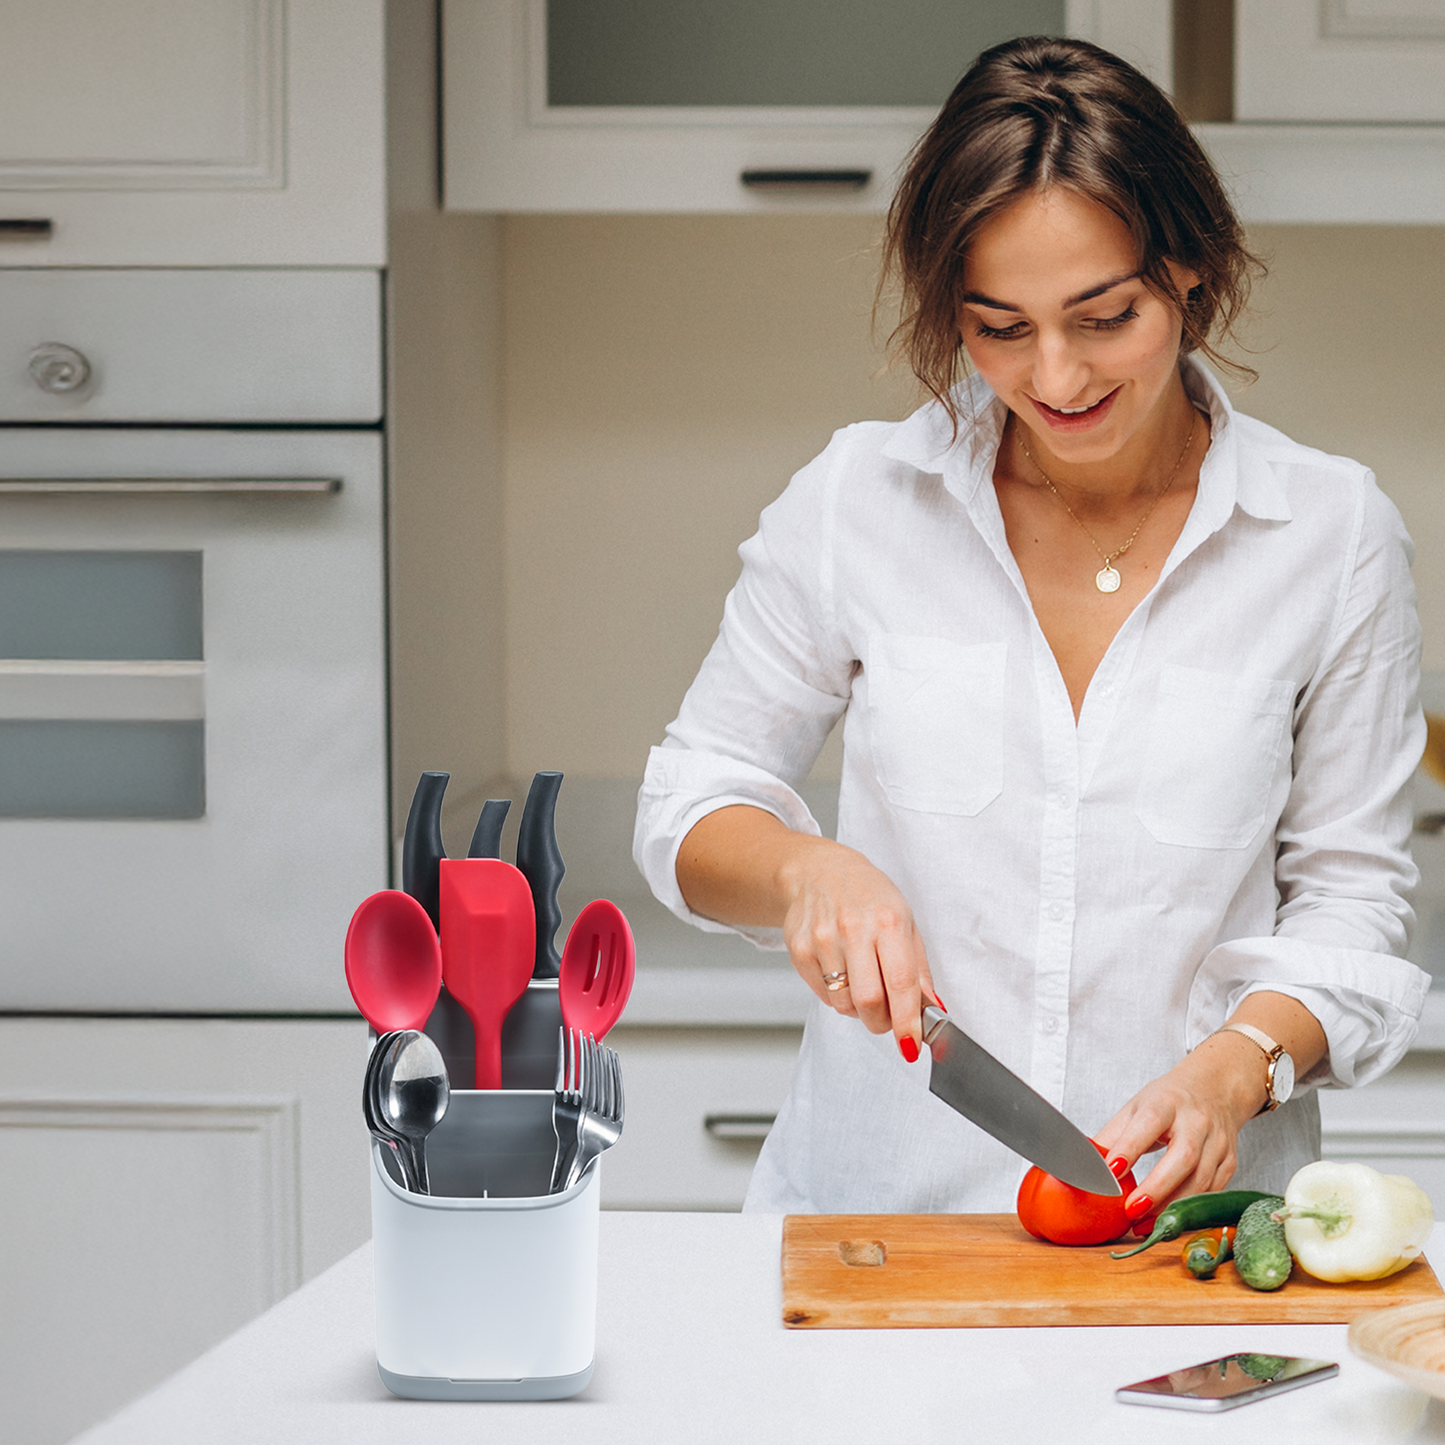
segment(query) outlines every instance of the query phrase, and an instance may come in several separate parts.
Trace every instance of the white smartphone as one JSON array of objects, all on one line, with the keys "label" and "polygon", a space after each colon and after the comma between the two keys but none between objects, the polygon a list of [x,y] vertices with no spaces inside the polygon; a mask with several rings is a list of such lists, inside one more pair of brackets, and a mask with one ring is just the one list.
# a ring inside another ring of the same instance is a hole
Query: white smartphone
[{"label": "white smartphone", "polygon": [[1236,1353],[1123,1387],[1115,1391],[1115,1398],[1122,1403],[1152,1405],[1203,1411],[1222,1411],[1338,1375],[1339,1364],[1320,1360],[1251,1353]]}]

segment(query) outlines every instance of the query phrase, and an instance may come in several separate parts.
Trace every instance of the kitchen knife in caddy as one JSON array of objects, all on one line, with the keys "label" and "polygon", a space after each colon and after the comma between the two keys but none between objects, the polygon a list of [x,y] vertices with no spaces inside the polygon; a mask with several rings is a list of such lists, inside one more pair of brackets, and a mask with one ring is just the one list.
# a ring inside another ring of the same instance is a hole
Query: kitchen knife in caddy
[{"label": "kitchen knife in caddy", "polygon": [[[439,863],[445,856],[441,827],[442,801],[451,774],[440,771],[425,771],[420,775],[406,821],[402,853],[402,890],[421,903],[436,930],[440,928],[439,893]],[[421,1027],[438,1045],[451,1078],[470,1081],[474,1071],[474,1043],[472,1025],[466,1014],[443,984],[434,1007]]]},{"label": "kitchen knife in caddy", "polygon": [[922,1011],[923,1038],[932,1056],[930,1092],[1015,1152],[1063,1182],[1095,1194],[1117,1197],[1123,1192],[1094,1143],[1052,1105],[954,1024],[945,1012],[929,1004]]},{"label": "kitchen knife in caddy", "polygon": [[497,859],[441,860],[439,864],[439,892],[443,977],[449,991],[470,1017],[475,1037],[475,1087],[488,1090],[502,1087],[502,1028],[507,1015],[528,987],[535,953],[535,919],[531,892],[520,870]]},{"label": "kitchen knife in caddy", "polygon": [[535,959],[530,983],[507,1018],[503,1033],[503,1087],[521,1089],[552,1089],[555,1080],[558,1031],[562,1024],[558,978],[561,964],[554,939],[562,917],[557,893],[566,871],[556,840],[555,811],[563,773],[543,770],[534,774],[520,821],[517,846],[517,866],[528,881],[535,915]]}]

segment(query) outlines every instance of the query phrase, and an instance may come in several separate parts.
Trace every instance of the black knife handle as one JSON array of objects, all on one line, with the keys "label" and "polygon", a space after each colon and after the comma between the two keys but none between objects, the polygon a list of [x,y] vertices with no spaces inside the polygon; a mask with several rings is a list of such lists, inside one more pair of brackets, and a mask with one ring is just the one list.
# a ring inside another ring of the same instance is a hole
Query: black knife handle
[{"label": "black knife handle", "polygon": [[533,978],[554,978],[558,976],[560,959],[555,943],[555,934],[562,920],[557,893],[566,872],[555,835],[555,807],[563,776],[561,772],[540,771],[535,774],[526,801],[519,829],[516,862],[531,888],[536,918],[536,957]]},{"label": "black knife handle", "polygon": [[467,855],[471,859],[500,859],[501,840],[504,823],[511,805],[511,799],[489,799],[485,803],[478,820]]},{"label": "black knife handle", "polygon": [[445,854],[441,830],[442,801],[450,776],[448,772],[428,771],[422,773],[414,793],[405,829],[402,856],[402,889],[422,905],[439,931],[439,864]]}]

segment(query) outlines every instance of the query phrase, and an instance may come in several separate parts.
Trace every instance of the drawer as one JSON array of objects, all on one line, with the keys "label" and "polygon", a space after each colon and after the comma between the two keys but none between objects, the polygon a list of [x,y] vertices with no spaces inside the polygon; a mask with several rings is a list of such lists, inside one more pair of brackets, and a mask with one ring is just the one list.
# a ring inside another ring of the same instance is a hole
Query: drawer
[{"label": "drawer", "polygon": [[0,422],[375,423],[382,417],[381,273],[367,269],[265,270],[97,270],[57,269],[0,271],[0,314],[6,318],[0,345]]},{"label": "drawer", "polygon": [[737,1210],[741,1206],[768,1122],[783,1102],[792,1080],[802,1029],[618,1028],[607,1037],[622,1062],[626,1096],[626,1121],[623,1137],[602,1163],[603,1207],[621,1209]]}]

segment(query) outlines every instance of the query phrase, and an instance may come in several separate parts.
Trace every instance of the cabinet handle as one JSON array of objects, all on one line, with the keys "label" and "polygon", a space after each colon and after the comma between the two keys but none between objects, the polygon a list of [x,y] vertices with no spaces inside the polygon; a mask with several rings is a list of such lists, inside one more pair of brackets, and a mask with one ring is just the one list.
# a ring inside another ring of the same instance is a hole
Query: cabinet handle
[{"label": "cabinet handle", "polygon": [[48,218],[12,218],[0,217],[0,240],[49,240],[54,232],[54,222]]},{"label": "cabinet handle", "polygon": [[0,493],[39,494],[113,494],[136,495],[211,494],[293,494],[336,493],[342,489],[342,479],[332,477],[279,479],[267,478],[171,478],[116,477],[112,478],[0,478]]},{"label": "cabinet handle", "polygon": [[873,174],[870,169],[845,169],[750,169],[742,171],[740,177],[743,186],[757,190],[802,188],[819,189],[861,190],[869,184]]},{"label": "cabinet handle", "polygon": [[704,1129],[712,1137],[720,1140],[761,1142],[766,1138],[776,1119],[776,1113],[739,1114],[709,1114],[704,1117]]}]

